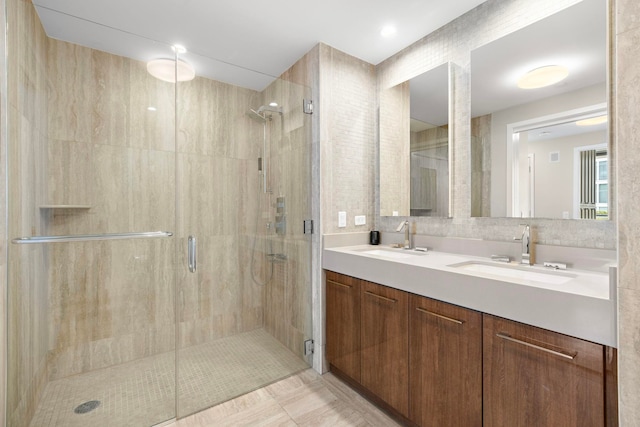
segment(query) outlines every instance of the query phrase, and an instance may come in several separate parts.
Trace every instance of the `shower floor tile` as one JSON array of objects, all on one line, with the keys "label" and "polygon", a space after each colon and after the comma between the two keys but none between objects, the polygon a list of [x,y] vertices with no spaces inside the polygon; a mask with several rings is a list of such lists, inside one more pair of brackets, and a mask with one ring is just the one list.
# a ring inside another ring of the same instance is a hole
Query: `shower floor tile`
[{"label": "shower floor tile", "polygon": [[[39,406],[30,427],[60,426],[69,427],[133,426],[138,427],[150,426],[175,417],[175,356],[171,352],[92,372],[52,381],[46,387]],[[308,368],[307,364],[264,330],[260,329],[204,344],[179,350],[179,416],[187,415],[246,393]],[[95,400],[101,402],[97,408],[87,413],[76,414],[73,409],[86,402]]]}]

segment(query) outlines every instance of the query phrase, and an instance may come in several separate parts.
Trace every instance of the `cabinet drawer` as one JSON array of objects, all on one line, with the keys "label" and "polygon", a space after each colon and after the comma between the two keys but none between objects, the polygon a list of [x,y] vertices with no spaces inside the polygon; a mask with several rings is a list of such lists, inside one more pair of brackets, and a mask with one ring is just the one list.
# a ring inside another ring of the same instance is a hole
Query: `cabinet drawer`
[{"label": "cabinet drawer", "polygon": [[484,407],[484,425],[488,427],[495,426],[569,426],[583,427],[604,425],[604,346],[485,314],[483,319]]},{"label": "cabinet drawer", "polygon": [[368,282],[362,281],[361,304],[361,313],[362,371],[361,384],[386,402],[404,416],[408,416],[408,317],[407,313],[408,301],[408,293]]},{"label": "cabinet drawer", "polygon": [[478,427],[482,426],[482,313],[423,297],[412,295],[409,303],[410,333],[409,351],[410,405],[410,419],[419,425],[425,426]]},{"label": "cabinet drawer", "polygon": [[360,383],[361,375],[361,360],[360,346],[361,342],[360,329],[360,280],[355,278],[331,272],[326,272],[326,357],[331,364],[356,381]]}]

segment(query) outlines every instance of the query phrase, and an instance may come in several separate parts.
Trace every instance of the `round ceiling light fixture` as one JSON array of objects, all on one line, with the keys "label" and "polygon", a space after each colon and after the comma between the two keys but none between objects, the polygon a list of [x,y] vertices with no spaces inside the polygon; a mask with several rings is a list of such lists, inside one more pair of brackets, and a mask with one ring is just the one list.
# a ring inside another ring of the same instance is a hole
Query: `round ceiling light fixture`
[{"label": "round ceiling light fixture", "polygon": [[158,59],[147,62],[147,71],[153,76],[163,81],[174,83],[176,82],[176,75],[178,82],[189,81],[195,78],[195,69],[189,64],[180,60],[176,61],[171,59]]},{"label": "round ceiling light fixture", "polygon": [[609,120],[608,119],[607,115],[601,115],[603,116],[599,116],[581,120],[574,122],[578,126],[593,126],[602,124],[607,122]]},{"label": "round ceiling light fixture", "polygon": [[518,79],[517,86],[522,89],[534,89],[546,87],[557,83],[565,79],[569,75],[569,71],[565,66],[550,65],[531,70]]}]

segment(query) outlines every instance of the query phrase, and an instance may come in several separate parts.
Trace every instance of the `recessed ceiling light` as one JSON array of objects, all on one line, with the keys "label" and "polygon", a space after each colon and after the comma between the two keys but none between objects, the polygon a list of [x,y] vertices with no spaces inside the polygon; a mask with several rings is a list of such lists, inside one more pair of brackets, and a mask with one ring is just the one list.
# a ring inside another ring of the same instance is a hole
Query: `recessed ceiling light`
[{"label": "recessed ceiling light", "polygon": [[276,102],[273,102],[269,103],[269,106],[273,107],[277,107],[278,105],[278,103]]},{"label": "recessed ceiling light", "polygon": [[177,74],[177,81],[187,81],[192,80],[195,76],[195,70],[191,65],[183,61],[179,60],[177,62],[171,59],[158,59],[147,62],[147,71],[153,76],[161,80],[168,82],[175,83],[176,79],[176,72]]},{"label": "recessed ceiling light", "polygon": [[603,116],[599,116],[586,119],[577,121],[574,123],[578,126],[592,126],[602,124],[607,122],[608,120],[607,115],[601,115]]},{"label": "recessed ceiling light", "polygon": [[565,79],[570,74],[566,67],[555,65],[551,65],[534,69],[523,75],[517,82],[517,86],[522,89],[536,89],[552,85]]},{"label": "recessed ceiling light", "polygon": [[394,36],[397,32],[397,29],[392,25],[389,25],[385,26],[381,29],[380,34],[381,36],[386,38]]}]

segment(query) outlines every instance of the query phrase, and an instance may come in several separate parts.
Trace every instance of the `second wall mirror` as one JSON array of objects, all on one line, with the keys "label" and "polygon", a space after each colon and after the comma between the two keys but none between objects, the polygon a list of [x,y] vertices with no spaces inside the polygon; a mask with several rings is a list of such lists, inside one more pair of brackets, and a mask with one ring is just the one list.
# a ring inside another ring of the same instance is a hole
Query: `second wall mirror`
[{"label": "second wall mirror", "polygon": [[[607,0],[585,0],[471,52],[471,96],[472,216],[511,217],[531,217],[561,219],[607,219],[609,198],[607,102]],[[527,73],[534,79],[527,82]],[[553,72],[559,73],[553,81]]]},{"label": "second wall mirror", "polygon": [[395,86],[382,91],[380,103],[380,216],[417,216],[448,217],[450,213],[450,158],[449,127],[450,109],[449,105],[451,66],[448,62]]}]

